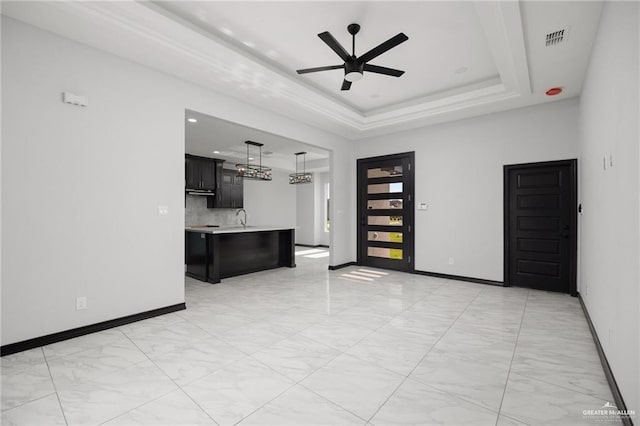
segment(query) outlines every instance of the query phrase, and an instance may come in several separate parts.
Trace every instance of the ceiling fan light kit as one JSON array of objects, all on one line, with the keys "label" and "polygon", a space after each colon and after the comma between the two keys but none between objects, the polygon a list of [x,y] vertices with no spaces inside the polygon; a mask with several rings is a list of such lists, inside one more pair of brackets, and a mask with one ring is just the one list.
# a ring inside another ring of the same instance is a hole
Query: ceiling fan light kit
[{"label": "ceiling fan light kit", "polygon": [[341,90],[349,90],[352,83],[362,79],[364,71],[396,77],[403,75],[405,71],[368,64],[368,62],[409,39],[404,33],[400,33],[365,53],[358,58],[355,54],[355,37],[360,29],[360,25],[354,23],[347,26],[347,30],[352,36],[352,53],[350,56],[344,48],[328,31],[318,34],[318,37],[326,43],[344,62],[342,65],[334,65],[296,70],[298,74],[302,74],[339,69],[344,69],[345,73],[344,79]]},{"label": "ceiling fan light kit", "polygon": [[354,62],[350,63],[345,63],[345,80],[349,82],[353,82],[358,81],[363,78],[363,72],[364,64],[361,64]]}]

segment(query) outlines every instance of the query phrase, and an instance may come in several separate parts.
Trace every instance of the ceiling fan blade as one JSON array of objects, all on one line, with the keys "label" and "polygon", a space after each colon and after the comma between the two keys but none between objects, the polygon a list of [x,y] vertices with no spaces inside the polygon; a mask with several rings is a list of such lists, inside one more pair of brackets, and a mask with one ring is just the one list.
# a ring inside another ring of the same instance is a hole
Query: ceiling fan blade
[{"label": "ceiling fan blade", "polygon": [[409,39],[404,33],[400,33],[386,41],[374,48],[364,54],[358,58],[358,62],[365,63],[384,53],[394,47]]},{"label": "ceiling fan blade", "polygon": [[338,41],[327,31],[322,33],[318,34],[318,37],[322,39],[326,44],[346,62],[352,59],[348,53]]},{"label": "ceiling fan blade", "polygon": [[344,80],[341,89],[343,91],[345,91],[350,89],[352,83],[346,80]]},{"label": "ceiling fan blade", "polygon": [[302,69],[295,71],[299,74],[303,74],[316,72],[330,70],[340,69],[344,69],[344,64],[340,65],[336,65],[319,67],[312,68]]},{"label": "ceiling fan blade", "polygon": [[404,71],[390,68],[373,65],[365,64],[362,70],[366,71],[390,76],[399,77],[404,74]]}]

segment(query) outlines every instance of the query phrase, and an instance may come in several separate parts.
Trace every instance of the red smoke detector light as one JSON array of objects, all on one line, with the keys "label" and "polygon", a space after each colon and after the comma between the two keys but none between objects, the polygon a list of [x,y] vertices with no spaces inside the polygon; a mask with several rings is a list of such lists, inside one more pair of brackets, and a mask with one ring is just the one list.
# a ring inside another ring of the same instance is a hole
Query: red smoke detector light
[{"label": "red smoke detector light", "polygon": [[547,90],[546,93],[547,96],[554,96],[559,94],[563,91],[562,87],[555,87]]}]

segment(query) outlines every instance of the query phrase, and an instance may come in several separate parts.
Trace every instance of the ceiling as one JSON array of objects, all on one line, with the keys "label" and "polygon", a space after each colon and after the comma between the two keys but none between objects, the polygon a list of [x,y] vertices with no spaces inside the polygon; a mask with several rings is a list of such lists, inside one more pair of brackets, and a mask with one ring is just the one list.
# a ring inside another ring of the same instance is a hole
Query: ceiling
[{"label": "ceiling", "polygon": [[[233,168],[236,163],[247,163],[247,147],[244,142],[248,140],[265,144],[262,148],[262,165],[278,170],[289,172],[295,171],[296,165],[296,152],[306,152],[306,171],[324,172],[329,170],[329,152],[322,149],[293,140],[227,121],[194,111],[187,110],[185,114],[185,152],[189,154],[212,158],[217,158],[226,160],[225,166]],[[259,161],[259,150],[252,146],[249,153],[252,164]],[[304,158],[300,156],[298,167],[302,172]],[[196,119],[195,124],[187,119]]]},{"label": "ceiling", "polygon": [[[598,24],[602,3],[595,1],[414,1],[324,2],[320,1],[200,2],[179,1],[145,2],[3,2],[2,13],[31,24],[301,121],[349,139],[357,139],[546,102],[574,97],[580,94]],[[350,46],[346,26],[353,21],[363,26],[356,39],[356,53],[362,53],[400,32],[407,34],[409,40],[373,60],[373,64],[406,70],[400,79],[367,73],[346,92],[340,92],[341,70],[297,76],[295,69],[337,64],[341,61],[316,35],[328,29],[346,48]],[[564,41],[546,47],[546,35],[564,29]],[[553,97],[545,96],[546,89],[561,86],[564,93]]]},{"label": "ceiling", "polygon": [[[326,95],[362,113],[367,113],[457,88],[482,83],[488,85],[499,76],[473,4],[469,2],[332,2],[217,2],[165,1],[156,4],[212,34],[235,45],[247,55],[258,57],[294,78],[311,85]],[[360,23],[362,29],[356,36],[356,55],[362,54],[400,32],[409,35],[409,40],[375,59],[370,63],[406,70],[401,79],[369,73],[349,91],[339,91],[345,70],[337,70],[296,76],[295,69],[343,63],[339,57],[317,37],[318,32],[329,31],[347,50],[351,50],[351,37],[346,28],[352,22]]]}]

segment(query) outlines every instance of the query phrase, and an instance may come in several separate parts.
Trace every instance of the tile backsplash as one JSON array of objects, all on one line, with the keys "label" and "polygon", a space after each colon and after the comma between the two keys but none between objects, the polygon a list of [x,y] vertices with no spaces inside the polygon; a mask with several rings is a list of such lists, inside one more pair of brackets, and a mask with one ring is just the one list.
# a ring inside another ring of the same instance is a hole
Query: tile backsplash
[{"label": "tile backsplash", "polygon": [[205,196],[186,195],[185,220],[185,226],[202,225],[215,225],[226,226],[240,224],[239,219],[236,215],[237,209],[222,209],[218,208],[214,209],[209,209],[206,207],[207,201]]}]

